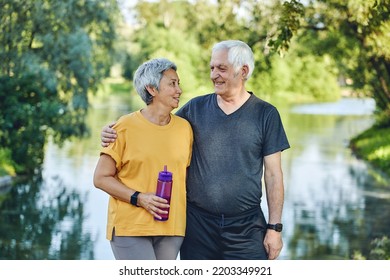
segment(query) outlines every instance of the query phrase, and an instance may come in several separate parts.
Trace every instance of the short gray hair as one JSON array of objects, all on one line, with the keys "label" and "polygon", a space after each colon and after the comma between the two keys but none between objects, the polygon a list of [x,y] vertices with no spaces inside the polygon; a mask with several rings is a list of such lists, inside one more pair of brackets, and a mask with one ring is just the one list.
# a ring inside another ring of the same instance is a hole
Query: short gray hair
[{"label": "short gray hair", "polygon": [[212,49],[212,53],[222,50],[228,50],[228,60],[233,66],[236,73],[241,66],[247,65],[249,69],[247,76],[245,79],[248,80],[252,74],[254,69],[254,56],[252,51],[250,47],[245,43],[241,41],[237,40],[229,40],[225,41],[222,41],[215,44]]},{"label": "short gray hair", "polygon": [[148,91],[146,87],[149,86],[159,90],[159,85],[165,71],[171,69],[177,71],[177,67],[174,63],[167,59],[163,58],[155,58],[157,59],[152,59],[146,62],[139,66],[134,75],[133,81],[134,87],[144,102],[148,105],[152,103],[153,97]]}]

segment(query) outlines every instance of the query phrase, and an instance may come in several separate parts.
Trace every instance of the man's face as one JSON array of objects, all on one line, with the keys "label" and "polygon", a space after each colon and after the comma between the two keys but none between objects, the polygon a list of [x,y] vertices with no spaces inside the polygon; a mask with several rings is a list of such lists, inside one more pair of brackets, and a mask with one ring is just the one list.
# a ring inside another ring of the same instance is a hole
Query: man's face
[{"label": "man's face", "polygon": [[225,94],[229,95],[234,94],[237,90],[241,90],[243,84],[243,80],[241,75],[239,75],[239,71],[236,73],[234,70],[233,65],[228,62],[228,50],[221,50],[213,53],[211,57],[210,66],[210,77],[214,85],[215,93],[221,95]]}]

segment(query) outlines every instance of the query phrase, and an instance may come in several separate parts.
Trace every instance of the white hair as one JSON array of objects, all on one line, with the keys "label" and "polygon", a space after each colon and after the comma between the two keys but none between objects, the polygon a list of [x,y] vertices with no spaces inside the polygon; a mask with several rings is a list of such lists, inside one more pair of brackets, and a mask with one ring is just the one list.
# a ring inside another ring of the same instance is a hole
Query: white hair
[{"label": "white hair", "polygon": [[152,103],[153,97],[148,91],[146,87],[149,86],[159,90],[159,85],[165,71],[169,69],[173,69],[173,70],[177,71],[177,67],[174,63],[167,59],[163,58],[157,58],[148,61],[139,66],[134,75],[133,83],[136,90],[144,102],[148,105]]},{"label": "white hair", "polygon": [[248,80],[252,74],[254,69],[254,56],[252,51],[250,47],[245,43],[241,41],[237,40],[225,40],[227,41],[222,41],[215,44],[212,49],[212,53],[222,50],[228,50],[228,60],[233,66],[236,73],[242,66],[247,65],[248,67],[248,73],[245,79]]}]

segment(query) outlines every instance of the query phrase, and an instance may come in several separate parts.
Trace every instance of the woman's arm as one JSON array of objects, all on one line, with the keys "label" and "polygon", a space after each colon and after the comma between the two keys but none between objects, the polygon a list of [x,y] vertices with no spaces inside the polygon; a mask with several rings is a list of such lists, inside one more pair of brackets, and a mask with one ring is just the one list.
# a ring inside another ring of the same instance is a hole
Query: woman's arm
[{"label": "woman's arm", "polygon": [[[136,192],[136,190],[128,187],[115,178],[116,172],[117,172],[115,162],[110,156],[106,154],[102,154],[100,157],[96,167],[93,179],[93,182],[96,188],[98,188],[104,191],[115,198],[130,204],[130,199],[132,195]],[[138,201],[137,206],[143,207],[147,211],[155,217],[161,220],[161,216],[158,214],[165,214],[168,212],[160,209],[169,208],[168,201],[155,195],[154,193],[140,193],[138,196]]]}]

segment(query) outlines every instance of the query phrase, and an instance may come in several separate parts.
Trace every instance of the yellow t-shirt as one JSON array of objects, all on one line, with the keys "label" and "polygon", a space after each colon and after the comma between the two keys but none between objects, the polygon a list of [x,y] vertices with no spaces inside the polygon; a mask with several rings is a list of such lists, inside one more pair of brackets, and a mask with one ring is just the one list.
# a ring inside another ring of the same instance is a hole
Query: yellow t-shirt
[{"label": "yellow t-shirt", "polygon": [[155,221],[153,216],[143,208],[134,206],[128,202],[124,202],[110,196],[108,210],[108,217],[106,237],[111,240],[114,227],[117,236],[184,236],[186,223],[186,169],[190,163],[192,153],[193,133],[190,125],[186,120],[171,114],[171,121],[166,126],[158,126],[145,119],[139,110],[138,111],[121,117],[114,127],[117,133],[117,140],[106,148],[102,148],[101,153],[110,155],[116,163],[117,173],[117,179],[127,186],[142,193],[156,191],[158,173],[163,170],[166,164],[168,171],[173,173],[173,179],[169,219],[165,221]]}]

